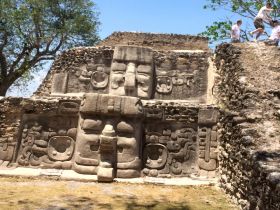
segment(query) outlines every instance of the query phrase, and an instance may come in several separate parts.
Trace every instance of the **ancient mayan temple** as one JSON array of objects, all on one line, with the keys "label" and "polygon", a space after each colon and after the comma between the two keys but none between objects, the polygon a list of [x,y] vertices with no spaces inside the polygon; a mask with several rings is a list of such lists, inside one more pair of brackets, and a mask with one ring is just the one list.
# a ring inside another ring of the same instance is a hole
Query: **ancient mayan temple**
[{"label": "ancient mayan temple", "polygon": [[[201,37],[185,35],[115,32],[96,47],[85,47],[75,48],[63,53],[56,59],[42,84],[31,98],[0,98],[0,174],[23,168],[41,169],[57,169],[73,173],[96,177],[98,181],[111,182],[116,178],[159,177],[163,178],[184,177],[204,177],[208,178],[219,177],[221,185],[244,209],[277,209],[280,205],[280,145],[280,134],[276,132],[268,138],[274,144],[268,144],[267,135],[261,132],[270,120],[276,131],[279,127],[280,94],[279,77],[277,73],[272,75],[255,71],[248,62],[254,58],[254,63],[258,63],[256,47],[251,44],[223,44],[217,48],[215,58],[209,49],[207,39]],[[268,62],[274,72],[279,71],[279,61],[268,57],[263,66]],[[258,89],[260,81],[266,82],[274,88],[262,91]],[[257,80],[252,79],[255,75]]]}]

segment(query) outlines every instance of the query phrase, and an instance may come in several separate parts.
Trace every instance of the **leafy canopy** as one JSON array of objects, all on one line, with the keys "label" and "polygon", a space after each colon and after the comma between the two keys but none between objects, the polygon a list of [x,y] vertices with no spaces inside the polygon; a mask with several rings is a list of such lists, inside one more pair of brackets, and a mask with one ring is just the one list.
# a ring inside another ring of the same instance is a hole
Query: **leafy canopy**
[{"label": "leafy canopy", "polygon": [[[253,20],[257,14],[260,8],[268,2],[265,0],[207,0],[207,4],[203,7],[206,9],[210,9],[214,11],[218,9],[223,9],[230,12],[239,15],[243,20],[250,20],[251,24],[253,24]],[[201,35],[209,37],[211,41],[219,41],[227,39],[230,37],[230,32],[233,22],[226,17],[225,20],[219,21],[215,21],[212,26],[207,26],[205,32],[201,33]],[[276,19],[280,17],[279,9],[278,11],[277,8],[280,8],[280,0],[273,0],[269,2],[271,2],[275,10],[272,14],[272,18]],[[247,37],[248,30],[243,30],[241,35],[243,39],[248,40],[248,35]]]},{"label": "leafy canopy", "polygon": [[53,60],[58,52],[67,48],[77,46],[83,46],[94,45],[99,39],[97,34],[97,30],[99,25],[98,18],[98,14],[95,10],[95,4],[90,0],[0,0],[0,95],[5,95],[7,90],[18,78],[30,75],[30,71],[38,68],[43,61],[49,60]]}]

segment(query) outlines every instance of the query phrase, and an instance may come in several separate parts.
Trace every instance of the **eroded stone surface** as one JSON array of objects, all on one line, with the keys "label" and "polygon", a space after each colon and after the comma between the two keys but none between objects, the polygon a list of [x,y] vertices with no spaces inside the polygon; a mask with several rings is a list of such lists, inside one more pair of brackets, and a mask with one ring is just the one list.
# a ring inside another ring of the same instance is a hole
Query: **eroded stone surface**
[{"label": "eroded stone surface", "polygon": [[[218,108],[205,105],[207,91],[209,59],[210,54],[208,49],[202,50],[206,43],[204,38],[180,35],[145,34],[153,38],[154,42],[142,42],[143,34],[134,34],[133,39],[138,39],[139,46],[125,43],[120,40],[118,45],[81,48],[75,48],[63,53],[54,63],[46,78],[34,95],[32,99],[15,99],[5,98],[1,100],[4,117],[1,122],[2,134],[0,148],[1,163],[3,167],[25,167],[64,170],[72,170],[78,173],[96,176],[98,181],[110,182],[117,178],[135,178],[143,176],[158,177],[187,177],[192,176],[215,177],[218,165],[217,158],[218,139],[217,134]],[[169,40],[167,45],[161,49],[155,42],[163,38]],[[201,44],[194,51],[191,40]],[[4,111],[8,110],[15,110],[13,114]],[[117,38],[118,34],[114,34],[111,38]],[[131,34],[127,33],[128,40]]]},{"label": "eroded stone surface", "polygon": [[[47,76],[32,98],[28,99],[18,98],[0,98],[0,169],[9,169],[0,174],[20,175],[27,168],[36,174],[33,170],[44,170],[43,175],[65,176],[65,178],[77,177],[104,182],[142,177],[153,182],[166,178],[178,177],[217,178],[219,173],[221,186],[244,209],[280,209],[279,151],[280,147],[280,123],[279,50],[274,47],[268,47],[261,43],[221,44],[216,50],[216,55],[212,62],[205,38],[171,34],[154,34],[117,32],[106,39],[97,47],[75,48],[63,53],[57,58]],[[210,101],[217,101],[219,108],[206,102]]]},{"label": "eroded stone surface", "polygon": [[278,114],[280,101],[279,96],[279,59],[280,51],[275,47],[265,46],[264,43],[245,43],[243,44],[222,44],[217,48],[215,61],[220,77],[218,88],[219,95],[218,99],[220,104],[226,109],[221,120],[222,124],[220,131],[220,163],[221,185],[232,198],[238,202],[242,209],[280,209],[279,189],[280,183],[279,174],[280,164],[280,132],[279,116]]}]

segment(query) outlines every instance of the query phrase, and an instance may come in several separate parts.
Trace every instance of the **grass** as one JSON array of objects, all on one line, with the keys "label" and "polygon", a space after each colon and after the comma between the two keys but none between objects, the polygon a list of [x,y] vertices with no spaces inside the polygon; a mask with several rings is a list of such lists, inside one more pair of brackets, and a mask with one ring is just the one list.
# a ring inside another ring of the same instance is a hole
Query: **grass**
[{"label": "grass", "polygon": [[212,186],[195,187],[177,186],[166,186],[147,184],[135,184],[113,183],[109,184],[90,182],[60,181],[45,179],[9,178],[0,178],[0,209],[10,210],[19,209],[40,209],[49,210],[76,209],[85,210],[92,209],[97,210],[102,209],[141,210],[143,209],[154,210],[234,210],[238,208],[231,204],[222,191]]}]

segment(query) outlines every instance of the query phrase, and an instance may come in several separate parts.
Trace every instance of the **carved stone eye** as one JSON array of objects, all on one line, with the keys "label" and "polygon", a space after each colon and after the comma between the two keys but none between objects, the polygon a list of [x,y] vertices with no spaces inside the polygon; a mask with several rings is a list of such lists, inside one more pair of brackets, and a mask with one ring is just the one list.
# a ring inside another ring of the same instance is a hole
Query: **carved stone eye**
[{"label": "carved stone eye", "polygon": [[117,127],[117,131],[122,132],[129,133],[133,133],[134,131],[134,130],[133,126],[123,121],[119,123],[118,123]]},{"label": "carved stone eye", "polygon": [[101,130],[102,128],[102,122],[103,121],[99,120],[85,119],[82,123],[81,127],[82,127],[83,130]]},{"label": "carved stone eye", "polygon": [[127,68],[126,64],[122,63],[114,62],[113,63],[111,67],[112,71],[115,72],[125,72],[126,68]]}]

